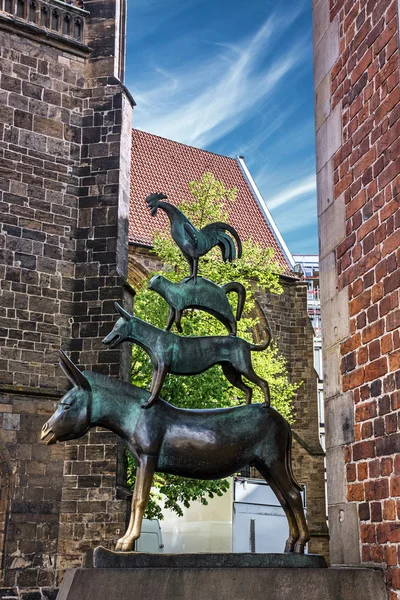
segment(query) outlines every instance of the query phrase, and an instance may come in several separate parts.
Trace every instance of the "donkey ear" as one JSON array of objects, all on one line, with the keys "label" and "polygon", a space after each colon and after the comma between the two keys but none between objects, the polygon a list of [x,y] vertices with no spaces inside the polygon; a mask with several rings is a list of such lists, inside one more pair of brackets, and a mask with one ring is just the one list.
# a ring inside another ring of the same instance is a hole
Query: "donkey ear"
[{"label": "donkey ear", "polygon": [[91,387],[88,381],[83,374],[76,366],[68,357],[64,351],[60,350],[60,354],[61,360],[60,365],[65,374],[68,378],[74,385],[79,387],[87,391],[91,391]]},{"label": "donkey ear", "polygon": [[116,302],[115,303],[115,308],[126,321],[131,321],[129,320],[133,317],[132,316]]}]

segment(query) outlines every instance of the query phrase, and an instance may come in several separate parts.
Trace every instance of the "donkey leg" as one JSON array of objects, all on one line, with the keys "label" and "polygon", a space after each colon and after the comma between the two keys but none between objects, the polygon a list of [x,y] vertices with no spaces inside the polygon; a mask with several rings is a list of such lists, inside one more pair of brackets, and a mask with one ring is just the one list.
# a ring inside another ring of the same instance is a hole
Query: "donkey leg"
[{"label": "donkey leg", "polygon": [[220,363],[224,374],[227,379],[231,384],[245,393],[246,399],[246,403],[249,404],[251,403],[252,393],[253,392],[252,388],[245,384],[242,380],[241,375],[231,364],[227,363]]},{"label": "donkey leg", "polygon": [[299,530],[296,518],[291,506],[288,501],[286,496],[273,478],[265,462],[257,461],[255,465],[259,472],[260,472],[275,494],[283,509],[286,515],[289,527],[289,536],[286,542],[284,552],[289,553],[294,551],[296,542],[299,538]]},{"label": "donkey leg", "polygon": [[159,363],[153,375],[150,391],[151,395],[148,401],[142,404],[142,408],[146,409],[151,407],[154,403],[159,397],[160,393],[166,377],[168,373],[168,369],[166,365],[162,363]]},{"label": "donkey leg", "polygon": [[[116,551],[122,551],[125,542],[129,537],[133,528],[135,511],[136,500],[137,486],[135,486],[132,498],[130,518],[128,527],[125,533],[118,541],[116,545]],[[139,478],[140,468],[138,465],[137,470],[137,481]]]},{"label": "donkey leg", "polygon": [[156,457],[146,456],[141,459],[140,468],[137,475],[135,490],[136,494],[135,499],[135,505],[133,523],[132,527],[122,543],[121,551],[127,551],[132,550],[134,543],[140,536],[143,517],[147,506],[154,475],[156,463]]},{"label": "donkey leg", "polygon": [[272,475],[274,480],[281,491],[290,507],[296,521],[299,534],[294,547],[294,552],[297,553],[303,554],[306,543],[309,541],[310,537],[305,515],[300,491],[287,472],[286,468],[274,469]]}]

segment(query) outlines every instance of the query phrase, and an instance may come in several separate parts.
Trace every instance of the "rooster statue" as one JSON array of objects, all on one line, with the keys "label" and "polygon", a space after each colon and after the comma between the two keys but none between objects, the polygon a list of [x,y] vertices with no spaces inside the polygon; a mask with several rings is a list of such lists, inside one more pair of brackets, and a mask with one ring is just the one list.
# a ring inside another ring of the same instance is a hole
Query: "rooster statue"
[{"label": "rooster statue", "polygon": [[[221,222],[211,223],[198,231],[186,216],[176,207],[168,202],[163,202],[168,197],[162,193],[155,193],[147,196],[146,201],[151,211],[151,215],[155,217],[159,208],[165,211],[169,219],[171,227],[171,236],[181,251],[188,263],[190,268],[190,277],[196,285],[197,280],[198,264],[198,258],[208,253],[214,246],[219,246],[221,250],[224,262],[228,261],[232,262],[236,257],[240,258],[242,254],[242,246],[241,241],[235,229],[227,223]],[[230,232],[237,244],[237,255],[235,245],[233,240],[226,232]]]}]

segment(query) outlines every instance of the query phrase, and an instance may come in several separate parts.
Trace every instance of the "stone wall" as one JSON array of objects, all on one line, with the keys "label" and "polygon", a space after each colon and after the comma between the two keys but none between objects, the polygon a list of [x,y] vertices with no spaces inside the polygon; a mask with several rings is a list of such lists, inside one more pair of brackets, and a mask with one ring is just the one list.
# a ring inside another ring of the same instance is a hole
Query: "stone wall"
[{"label": "stone wall", "polygon": [[79,366],[122,378],[129,375],[129,348],[109,351],[100,343],[115,321],[114,300],[130,306],[131,294],[125,283],[127,271],[127,221],[129,201],[129,164],[132,100],[119,78],[123,71],[124,33],[118,22],[121,0],[88,0],[85,4],[85,39],[81,42],[58,35],[43,36],[43,27],[0,13],[0,162],[0,209],[3,217],[0,238],[0,414],[1,464],[0,539],[3,562],[3,586],[42,589],[43,594],[54,598],[54,587],[67,566],[81,566],[86,552],[100,541],[111,543],[125,524],[125,501],[116,499],[117,441],[112,435],[95,430],[77,443],[42,446],[37,443],[41,428],[68,384],[57,365],[59,348],[65,349]]},{"label": "stone wall", "polygon": [[[324,453],[319,442],[317,390],[317,377],[313,363],[313,329],[307,313],[307,284],[296,279],[282,276],[280,281],[284,292],[279,295],[258,291],[256,298],[261,323],[267,319],[270,325],[274,340],[286,359],[290,378],[293,382],[302,383],[296,394],[294,403],[295,423],[293,427],[295,435],[293,446],[293,466],[296,479],[306,486],[307,506],[307,517],[311,535],[308,552],[320,553],[329,558],[328,533],[326,523]],[[162,265],[148,249],[131,244],[129,250],[128,278],[133,287],[138,287],[147,279],[150,273],[160,269]]]},{"label": "stone wall", "polygon": [[270,324],[274,339],[287,362],[288,371],[291,381],[301,384],[296,393],[294,404],[294,414],[295,420],[293,426],[294,437],[293,450],[293,468],[295,476],[306,487],[307,519],[311,536],[309,544],[309,552],[320,553],[329,558],[328,541],[328,534],[326,522],[325,477],[324,453],[319,443],[319,423],[317,389],[317,374],[314,368],[313,343],[314,332],[307,311],[307,284],[293,278],[281,277],[283,293],[278,295],[261,291],[257,296],[257,303]]},{"label": "stone wall", "polygon": [[399,326],[399,231],[400,219],[398,190],[400,169],[398,154],[398,138],[400,109],[398,27],[398,5],[395,0],[365,1],[318,0],[314,3],[314,29],[318,189],[320,249],[321,304],[324,348],[327,444],[328,499],[331,537],[331,557],[335,563],[366,563],[380,564],[388,568],[387,579],[391,599],[400,598],[399,537],[399,435],[398,430],[400,345]]}]

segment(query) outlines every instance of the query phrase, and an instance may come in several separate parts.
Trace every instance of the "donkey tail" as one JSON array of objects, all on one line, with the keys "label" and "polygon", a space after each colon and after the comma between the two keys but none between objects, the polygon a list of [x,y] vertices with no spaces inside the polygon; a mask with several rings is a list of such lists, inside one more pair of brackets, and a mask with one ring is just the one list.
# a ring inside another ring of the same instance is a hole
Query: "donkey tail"
[{"label": "donkey tail", "polygon": [[267,335],[266,339],[262,344],[256,345],[250,344],[250,347],[251,351],[262,351],[268,348],[270,344],[272,337],[271,331],[268,326],[265,329]]},{"label": "donkey tail", "polygon": [[[297,481],[293,473],[292,466],[292,436],[293,438],[291,427],[289,426],[287,445],[286,460],[286,466],[287,472],[294,485],[300,490],[298,491],[303,491],[304,487]],[[294,433],[295,437],[298,437],[295,435]]]},{"label": "donkey tail", "polygon": [[236,315],[236,320],[239,321],[242,315],[245,302],[246,298],[246,289],[241,283],[237,282],[231,282],[221,286],[226,295],[233,291],[237,293],[238,297],[238,301]]}]

